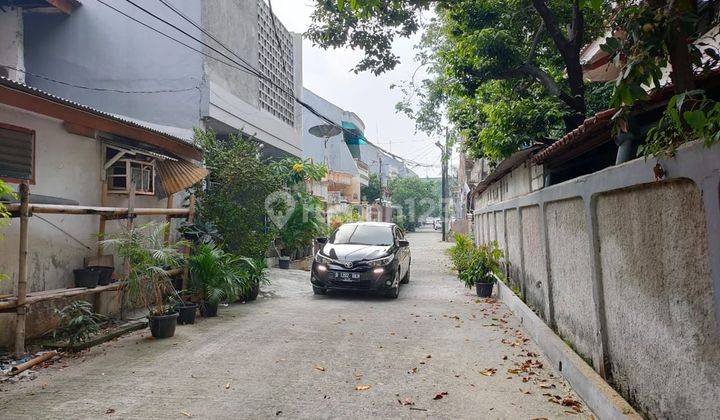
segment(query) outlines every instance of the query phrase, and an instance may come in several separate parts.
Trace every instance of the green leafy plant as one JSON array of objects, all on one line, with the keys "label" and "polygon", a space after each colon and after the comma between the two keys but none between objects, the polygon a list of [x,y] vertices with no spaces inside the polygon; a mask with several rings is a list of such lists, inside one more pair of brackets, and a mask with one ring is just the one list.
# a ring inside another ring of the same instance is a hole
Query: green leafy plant
[{"label": "green leafy plant", "polygon": [[358,210],[353,208],[344,212],[333,215],[330,222],[330,230],[334,231],[336,229],[342,225],[342,224],[356,222],[360,221],[360,216]]},{"label": "green leafy plant", "polygon": [[195,141],[202,147],[205,164],[210,172],[205,187],[196,189],[198,217],[204,223],[210,223],[216,227],[224,248],[235,254],[258,258],[264,258],[276,233],[267,223],[266,198],[275,192],[282,189],[283,185],[272,165],[267,159],[263,158],[261,145],[248,136],[232,134],[225,139],[218,139],[213,131],[195,130]]},{"label": "green leafy plant", "polygon": [[208,243],[222,243],[223,239],[217,227],[212,222],[200,219],[193,222],[186,221],[181,224],[178,229],[185,239],[195,244]]},{"label": "green leafy plant", "polygon": [[465,270],[469,266],[471,259],[476,251],[476,249],[471,237],[468,235],[456,233],[454,236],[455,243],[447,251],[451,261],[454,270],[459,273]]},{"label": "green leafy plant", "polygon": [[184,260],[182,249],[189,244],[185,241],[180,241],[170,244],[165,244],[164,233],[170,228],[168,223],[156,223],[152,222],[130,229],[125,228],[117,233],[110,235],[108,239],[99,242],[105,246],[113,247],[129,267],[129,271],[124,287],[132,301],[141,304],[149,310],[151,315],[161,315],[174,312],[174,308],[164,304],[165,296],[170,293],[177,294],[166,271],[181,267]]},{"label": "green leafy plant", "polygon": [[476,282],[485,283],[493,283],[495,280],[493,273],[496,277],[501,275],[501,266],[500,259],[504,256],[496,241],[489,245],[480,245],[471,255],[466,265],[463,270],[459,272],[459,280],[468,288],[473,288]]},{"label": "green leafy plant", "polygon": [[[7,185],[4,181],[0,180],[0,200],[4,199],[15,199],[17,196],[9,185]],[[9,223],[10,214],[8,211],[6,206],[0,201],[0,228],[6,227]],[[5,273],[0,272],[0,281],[6,280],[9,278]],[[4,237],[0,231],[0,240],[4,239]]]},{"label": "green leafy plant", "polygon": [[239,260],[242,264],[242,277],[245,283],[250,287],[263,284],[270,284],[270,281],[266,275],[267,264],[265,259],[260,258],[256,259],[245,257],[240,257]]},{"label": "green leafy plant", "polygon": [[311,181],[320,181],[327,175],[327,167],[323,164],[315,164],[308,160],[303,161],[296,158],[287,158],[274,163],[272,167],[277,177],[283,184],[286,191],[291,195],[295,207],[289,208],[283,201],[272,206],[279,214],[287,215],[287,222],[282,226],[277,226],[277,236],[280,240],[281,254],[288,255],[294,251],[312,243],[312,239],[328,232],[328,227],[324,220],[322,200],[308,193],[306,182]]},{"label": "green leafy plant", "polygon": [[94,312],[92,304],[81,300],[77,300],[60,309],[55,309],[55,314],[59,317],[58,326],[53,332],[53,339],[57,340],[66,341],[72,347],[73,347],[86,341],[101,328],[102,324],[107,318]]},{"label": "green leafy plant", "polygon": [[645,156],[665,156],[670,157],[674,156],[677,149],[683,143],[694,140],[702,140],[705,146],[709,147],[720,142],[720,103],[707,97],[702,89],[682,93],[671,98],[658,124],[649,131],[644,144],[639,147],[639,153]]},{"label": "green leafy plant", "polygon": [[190,266],[190,290],[199,295],[206,301],[214,305],[219,303],[233,300],[240,294],[249,291],[250,286],[241,263],[248,264],[251,259],[239,257],[225,251],[217,245],[204,243],[198,246],[189,260]]}]

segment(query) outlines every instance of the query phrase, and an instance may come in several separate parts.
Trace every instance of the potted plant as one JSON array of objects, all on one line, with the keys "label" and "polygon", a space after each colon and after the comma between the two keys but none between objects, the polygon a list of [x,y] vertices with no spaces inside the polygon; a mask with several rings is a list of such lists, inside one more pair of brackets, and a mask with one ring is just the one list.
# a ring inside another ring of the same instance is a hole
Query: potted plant
[{"label": "potted plant", "polygon": [[262,284],[269,284],[269,280],[266,276],[264,271],[267,267],[265,260],[260,258],[256,259],[241,257],[240,261],[244,263],[243,274],[243,278],[244,282],[247,286],[243,292],[239,296],[237,300],[247,302],[256,300],[259,293],[261,283]]},{"label": "potted plant", "polygon": [[197,247],[194,254],[190,258],[190,287],[193,292],[201,297],[200,311],[204,317],[216,317],[219,303],[234,300],[243,289],[247,287],[244,281],[240,258],[223,250],[218,245],[205,243]]},{"label": "potted plant", "polygon": [[459,273],[459,278],[467,288],[471,288],[475,286],[478,297],[491,297],[493,286],[495,282],[495,276],[500,275],[500,260],[502,257],[502,252],[498,247],[496,242],[490,245],[481,245],[471,253],[463,268]]},{"label": "potted plant", "polygon": [[171,297],[172,301],[172,305],[178,313],[177,324],[182,325],[187,325],[194,324],[198,307],[198,304],[190,301],[184,300],[178,296],[179,297]]},{"label": "potted plant", "polygon": [[157,224],[152,222],[132,229],[125,229],[106,240],[101,241],[104,245],[115,247],[119,256],[123,258],[129,270],[123,288],[132,302],[142,305],[149,310],[148,318],[153,338],[168,338],[174,335],[178,314],[173,305],[164,303],[167,295],[177,295],[167,271],[181,266],[184,258],[181,250],[188,242],[182,241],[171,244],[164,244],[164,233],[169,227],[168,223]]}]

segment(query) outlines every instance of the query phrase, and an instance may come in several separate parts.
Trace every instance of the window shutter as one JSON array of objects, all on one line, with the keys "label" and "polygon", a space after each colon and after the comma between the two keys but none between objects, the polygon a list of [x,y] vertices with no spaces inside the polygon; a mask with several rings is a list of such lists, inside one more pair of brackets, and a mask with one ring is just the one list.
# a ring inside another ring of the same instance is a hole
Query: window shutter
[{"label": "window shutter", "polygon": [[34,133],[30,131],[22,130],[15,130],[0,126],[0,177],[9,178],[20,180],[33,180],[33,165]]}]

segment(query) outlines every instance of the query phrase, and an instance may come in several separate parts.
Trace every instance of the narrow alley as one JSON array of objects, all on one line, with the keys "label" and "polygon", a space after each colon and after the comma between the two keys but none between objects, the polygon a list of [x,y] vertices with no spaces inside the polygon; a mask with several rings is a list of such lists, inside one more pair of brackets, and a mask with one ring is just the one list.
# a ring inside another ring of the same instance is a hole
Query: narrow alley
[{"label": "narrow alley", "polygon": [[448,246],[434,230],[409,234],[413,258],[411,283],[402,286],[398,300],[352,294],[313,295],[306,271],[271,269],[272,285],[264,288],[258,301],[250,305],[236,304],[222,310],[219,318],[202,319],[194,326],[178,326],[174,338],[155,341],[146,329],[92,349],[76,358],[67,358],[41,371],[36,380],[1,385],[0,411],[4,418],[235,418],[302,417],[309,418],[414,417],[465,418],[556,418],[567,415],[591,416],[585,405],[561,405],[559,399],[580,402],[559,374],[549,366],[534,343],[527,339],[517,320],[499,301],[478,299],[474,292],[463,289],[448,267],[444,251]]}]

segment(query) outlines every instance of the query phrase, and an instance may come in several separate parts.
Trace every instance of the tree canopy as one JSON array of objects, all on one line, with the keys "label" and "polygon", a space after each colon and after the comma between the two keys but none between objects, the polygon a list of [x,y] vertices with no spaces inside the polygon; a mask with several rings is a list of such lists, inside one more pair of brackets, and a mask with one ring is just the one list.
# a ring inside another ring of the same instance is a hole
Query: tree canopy
[{"label": "tree canopy", "polygon": [[[365,50],[365,55],[354,71],[370,70],[377,74],[395,68],[399,59],[392,51],[392,41],[397,37],[408,36],[424,27],[425,31],[419,47],[418,58],[430,77],[418,83],[412,80],[402,85],[407,98],[397,109],[416,119],[418,128],[429,133],[439,129],[445,117],[461,131],[465,146],[472,154],[498,160],[536,141],[557,136],[578,126],[588,114],[588,94],[583,78],[579,52],[586,41],[602,34],[604,30],[603,20],[609,12],[609,6],[602,1],[530,0],[400,0],[389,2],[370,0],[318,0],[308,36],[323,47],[348,46]],[[429,22],[423,23],[423,12],[432,10],[435,15]]]}]

